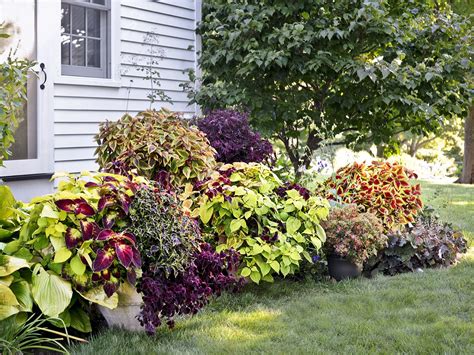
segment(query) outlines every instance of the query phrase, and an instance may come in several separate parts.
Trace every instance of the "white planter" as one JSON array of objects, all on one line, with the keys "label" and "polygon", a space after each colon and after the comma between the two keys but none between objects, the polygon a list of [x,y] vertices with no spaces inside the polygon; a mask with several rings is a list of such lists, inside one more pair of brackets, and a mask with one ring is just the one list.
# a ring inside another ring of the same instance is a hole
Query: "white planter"
[{"label": "white planter", "polygon": [[118,307],[114,309],[110,309],[99,305],[98,308],[106,320],[109,327],[120,327],[132,331],[144,331],[144,328],[140,324],[137,318],[140,311],[140,308],[143,302],[141,294],[137,293],[136,289],[127,283],[123,283],[117,292],[119,297]]}]

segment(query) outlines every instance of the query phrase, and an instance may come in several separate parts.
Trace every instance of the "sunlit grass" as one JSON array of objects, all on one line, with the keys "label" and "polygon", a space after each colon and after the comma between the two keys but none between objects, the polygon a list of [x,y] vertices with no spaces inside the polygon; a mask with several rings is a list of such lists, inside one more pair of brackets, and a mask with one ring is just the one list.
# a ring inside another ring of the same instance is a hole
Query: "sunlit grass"
[{"label": "sunlit grass", "polygon": [[[409,353],[414,354],[474,354],[474,247],[457,266],[447,269],[427,270],[421,273],[411,273],[390,277],[378,277],[374,279],[360,279],[338,283],[309,281],[297,282],[287,280],[271,284],[257,286],[249,285],[240,295],[225,295],[210,305],[202,312],[193,318],[180,321],[173,331],[162,327],[154,337],[113,329],[105,331],[92,339],[90,344],[73,349],[74,353],[85,354],[238,354],[260,353],[277,354],[300,354],[304,353],[337,354]],[[474,241],[474,187],[461,185],[445,185],[423,182],[424,201],[438,209],[443,218],[461,227]]]}]

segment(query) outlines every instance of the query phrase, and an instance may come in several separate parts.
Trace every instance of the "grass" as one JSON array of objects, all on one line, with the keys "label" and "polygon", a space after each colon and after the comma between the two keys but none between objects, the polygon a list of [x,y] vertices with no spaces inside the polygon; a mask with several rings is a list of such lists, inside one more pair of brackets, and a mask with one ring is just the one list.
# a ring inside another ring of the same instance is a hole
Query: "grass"
[{"label": "grass", "polygon": [[[224,354],[269,353],[273,354],[328,353],[379,353],[454,354],[474,354],[474,247],[460,263],[449,269],[433,270],[417,273],[371,279],[359,279],[338,283],[306,281],[302,282],[284,281],[269,285],[254,286],[250,285],[239,295],[226,295],[215,301],[194,318],[183,320],[172,330],[161,328],[153,338],[139,333],[131,333],[116,329],[109,329],[92,338],[90,344],[76,347],[71,352],[79,354],[136,354],[165,353],[188,354]],[[474,187],[459,185],[439,185],[423,182],[425,202],[439,209],[443,218],[460,226],[474,240]]]}]

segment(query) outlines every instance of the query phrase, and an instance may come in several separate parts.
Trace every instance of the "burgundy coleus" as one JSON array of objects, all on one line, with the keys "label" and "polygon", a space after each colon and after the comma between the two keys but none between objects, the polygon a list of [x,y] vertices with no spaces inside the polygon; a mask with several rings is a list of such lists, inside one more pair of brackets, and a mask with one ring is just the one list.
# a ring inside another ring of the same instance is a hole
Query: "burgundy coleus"
[{"label": "burgundy coleus", "polygon": [[93,271],[96,272],[104,270],[111,266],[116,256],[119,261],[125,268],[129,268],[130,266],[141,267],[141,260],[140,255],[135,246],[136,240],[132,233],[123,232],[119,233],[115,232],[110,229],[105,229],[100,232],[95,240],[107,242],[104,248],[97,251],[97,256],[93,264]]},{"label": "burgundy coleus", "polygon": [[92,206],[89,205],[84,199],[80,198],[81,199],[63,199],[55,201],[56,206],[61,210],[78,215],[81,214],[87,216],[92,216],[96,214]]}]

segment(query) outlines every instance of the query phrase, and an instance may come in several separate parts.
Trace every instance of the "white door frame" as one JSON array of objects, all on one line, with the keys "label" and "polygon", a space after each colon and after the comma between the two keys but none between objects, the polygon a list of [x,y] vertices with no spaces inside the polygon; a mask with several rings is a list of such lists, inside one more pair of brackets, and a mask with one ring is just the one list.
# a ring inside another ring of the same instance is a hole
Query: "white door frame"
[{"label": "white door frame", "polygon": [[57,22],[51,20],[60,16],[56,3],[54,1],[42,0],[36,0],[36,34],[37,42],[36,46],[37,58],[37,63],[44,63],[44,70],[47,76],[47,80],[44,84],[44,89],[40,89],[40,85],[45,81],[45,74],[40,70],[37,85],[37,159],[31,159],[8,161],[4,161],[5,167],[0,167],[0,177],[36,176],[51,175],[54,171],[54,109],[53,105],[54,91],[54,77],[56,61],[54,57],[56,53],[54,44],[60,41],[57,37],[57,31],[50,25]]}]

